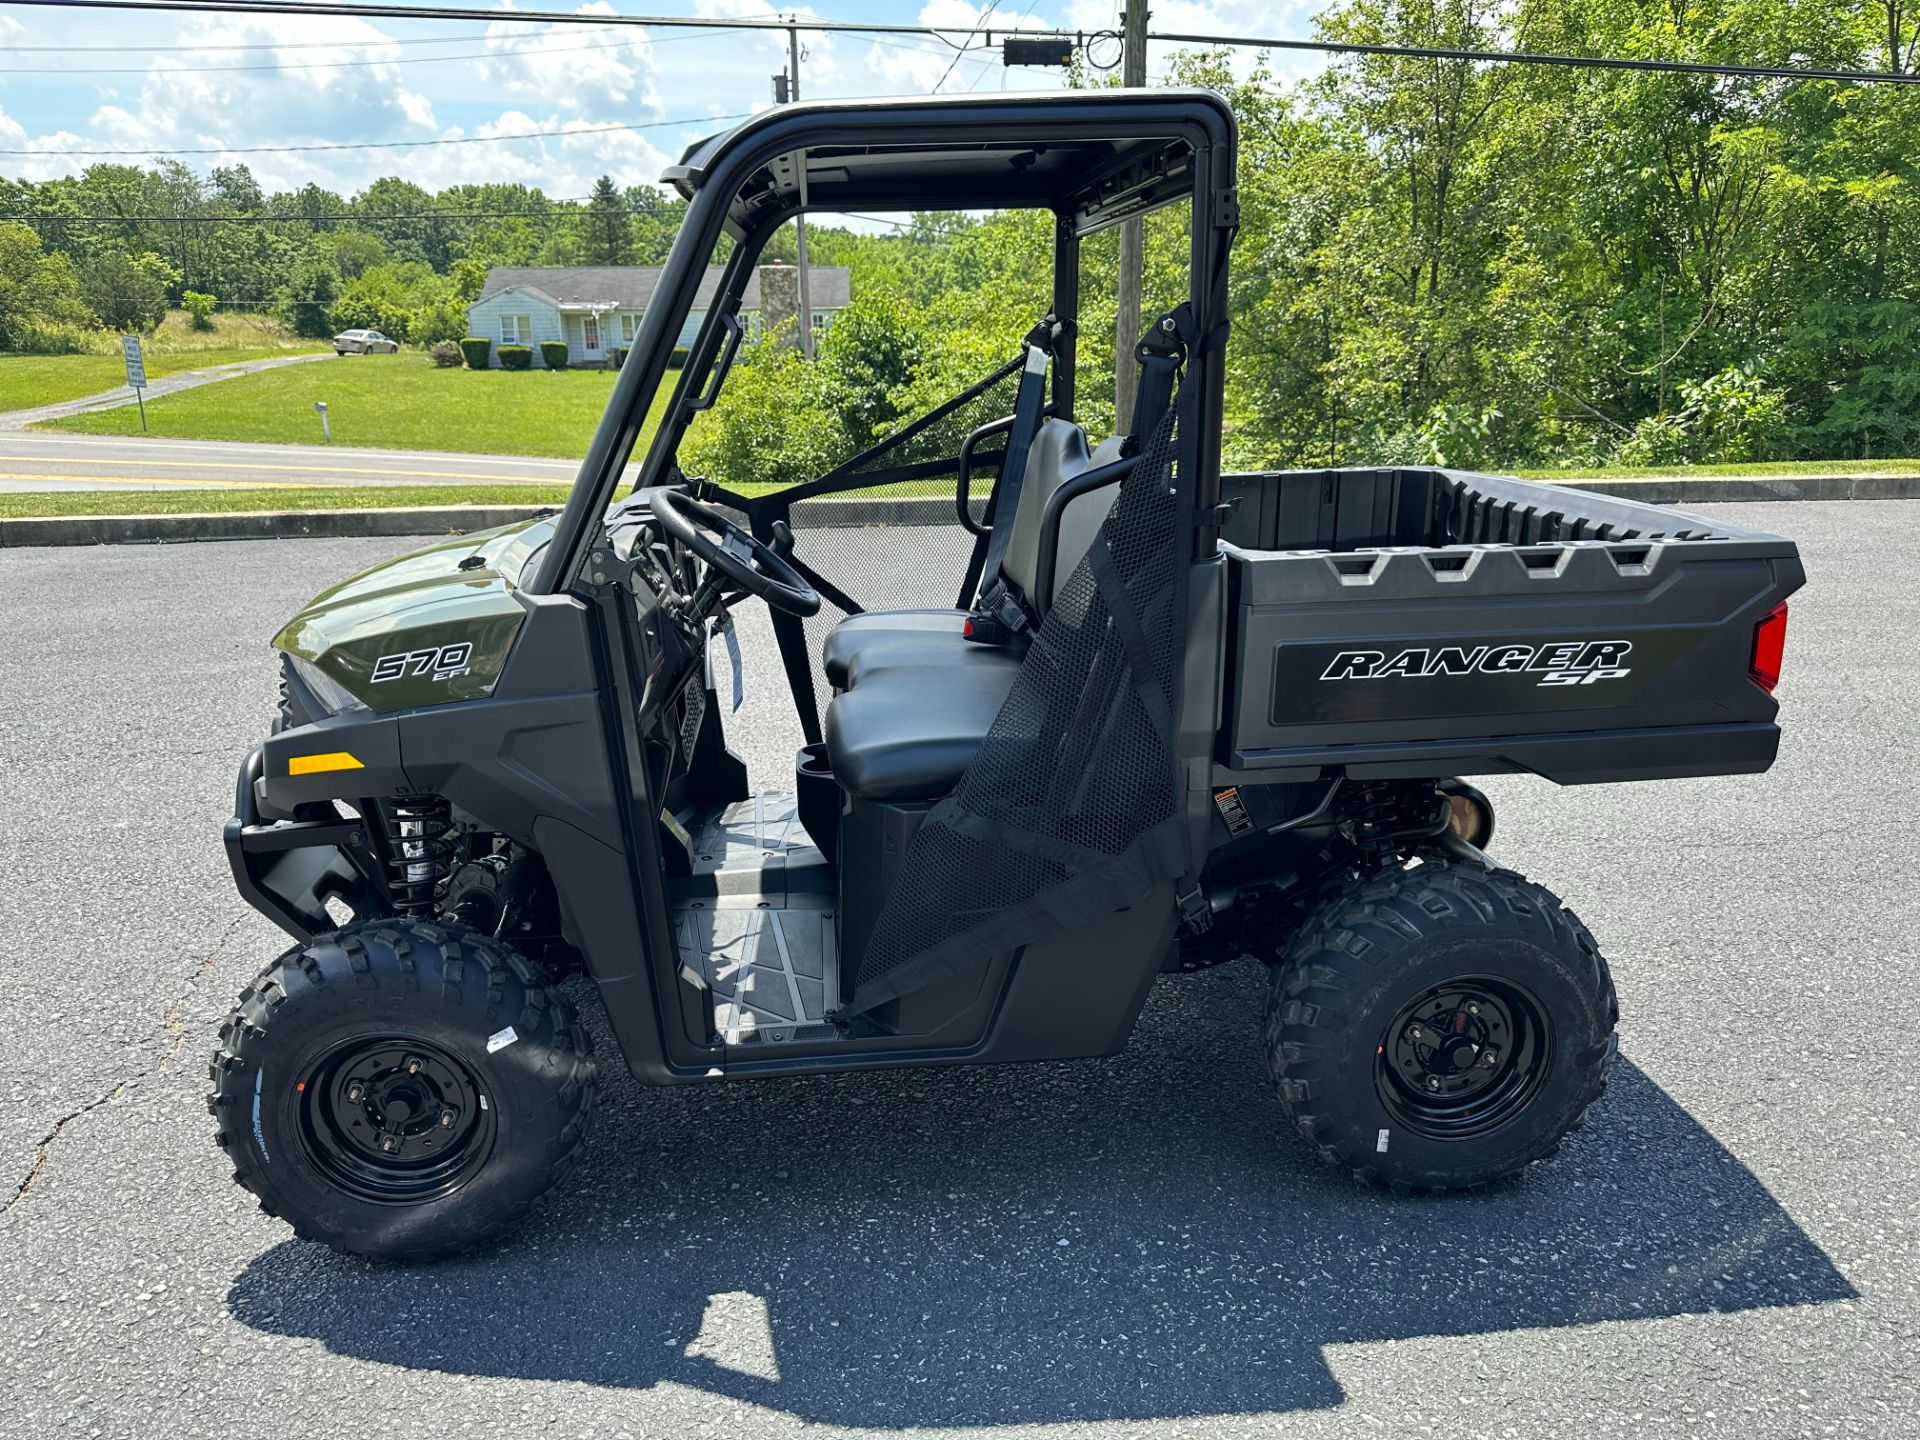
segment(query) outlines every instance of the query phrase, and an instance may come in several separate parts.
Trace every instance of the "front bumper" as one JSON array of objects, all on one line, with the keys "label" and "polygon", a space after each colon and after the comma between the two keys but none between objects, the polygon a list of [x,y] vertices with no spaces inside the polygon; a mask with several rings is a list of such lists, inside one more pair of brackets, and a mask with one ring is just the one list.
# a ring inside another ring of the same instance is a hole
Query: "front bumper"
[{"label": "front bumper", "polygon": [[245,900],[302,944],[338,927],[327,906],[337,899],[358,918],[392,912],[374,827],[357,817],[344,817],[330,801],[300,806],[303,818],[269,821],[261,814],[257,784],[264,771],[263,747],[255,746],[240,769],[236,785],[235,814],[224,824],[223,841],[236,886]]}]

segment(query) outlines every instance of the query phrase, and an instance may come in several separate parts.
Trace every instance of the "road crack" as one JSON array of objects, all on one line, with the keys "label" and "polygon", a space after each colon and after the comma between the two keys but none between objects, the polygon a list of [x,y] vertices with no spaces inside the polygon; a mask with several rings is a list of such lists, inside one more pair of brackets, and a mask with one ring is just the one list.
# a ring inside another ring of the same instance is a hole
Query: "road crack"
[{"label": "road crack", "polygon": [[218,956],[237,932],[244,917],[235,918],[203,956],[199,957],[183,980],[180,989],[162,1014],[159,1027],[171,1044],[151,1062],[90,1101],[60,1117],[39,1142],[32,1163],[12,1195],[0,1207],[0,1215],[10,1211],[32,1191],[46,1169],[54,1146],[72,1123],[91,1112],[113,1102],[147,1080],[162,1073],[184,1054],[192,1035],[182,1011],[204,977],[210,972]]}]

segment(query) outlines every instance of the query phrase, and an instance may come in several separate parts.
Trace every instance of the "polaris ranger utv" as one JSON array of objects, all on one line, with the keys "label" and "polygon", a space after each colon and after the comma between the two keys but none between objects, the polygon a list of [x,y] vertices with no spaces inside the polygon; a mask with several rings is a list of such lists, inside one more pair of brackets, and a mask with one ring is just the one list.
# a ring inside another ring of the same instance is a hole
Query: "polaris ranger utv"
[{"label": "polaris ranger utv", "polygon": [[[1426,467],[1221,474],[1228,254],[1236,226],[1234,119],[1216,94],[1165,90],[789,105],[692,147],[666,177],[690,203],[654,298],[561,514],[439,544],[357,575],[314,600],[281,631],[283,715],[242,767],[225,845],[240,893],[295,940],[240,997],[213,1058],[211,1107],[239,1182],[304,1236],[364,1255],[421,1258],[489,1241],[546,1195],[581,1152],[594,1097],[595,1061],[562,983],[587,978],[631,1071],[649,1084],[1109,1055],[1123,1048],[1155,976],[1250,954],[1271,968],[1265,1055],[1288,1127],[1341,1169],[1391,1188],[1474,1188],[1545,1157],[1599,1096],[1614,1049],[1615,994],[1594,939],[1555,895],[1487,859],[1492,810],[1461,775],[1528,772],[1564,784],[1764,771],[1772,761],[1785,599],[1804,579],[1792,544],[1703,519],[1575,491]],[[811,481],[767,494],[751,474],[684,474],[681,440],[719,393],[743,336],[742,297],[769,236],[798,213],[1041,208],[1054,217],[1050,313],[979,383]],[[1096,439],[1076,421],[1076,326],[1082,241],[1123,219],[1178,202],[1191,212],[1186,297],[1147,324],[1129,433]],[[708,647],[737,645],[732,612],[767,605],[800,743],[792,793],[754,795],[724,736]],[[707,311],[631,489],[615,494],[695,300]],[[721,238],[730,238],[717,294],[697,294]]]}]

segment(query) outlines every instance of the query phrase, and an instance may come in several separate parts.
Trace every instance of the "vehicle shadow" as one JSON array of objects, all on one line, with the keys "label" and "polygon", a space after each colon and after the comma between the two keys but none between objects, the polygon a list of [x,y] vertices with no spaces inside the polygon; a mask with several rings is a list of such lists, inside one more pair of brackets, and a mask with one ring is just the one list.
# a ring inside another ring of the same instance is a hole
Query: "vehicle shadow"
[{"label": "vehicle shadow", "polygon": [[1323,1167],[1283,1130],[1254,1052],[1258,967],[1247,963],[1160,985],[1127,1054],[1107,1062],[991,1070],[919,1071],[644,1092],[623,1078],[610,1089],[583,1172],[538,1221],[504,1249],[428,1267],[375,1266],[290,1240],[257,1257],[230,1288],[231,1313],[261,1332],[316,1339],[343,1355],[444,1372],[646,1387],[668,1380],[762,1404],[817,1423],[874,1427],[1149,1419],[1331,1407],[1344,1396],[1322,1353],[1326,1345],[1752,1309],[1853,1298],[1855,1290],[1748,1170],[1633,1065],[1623,1061],[1588,1127],[1523,1181],[1478,1195],[1397,1199],[1360,1188]]}]

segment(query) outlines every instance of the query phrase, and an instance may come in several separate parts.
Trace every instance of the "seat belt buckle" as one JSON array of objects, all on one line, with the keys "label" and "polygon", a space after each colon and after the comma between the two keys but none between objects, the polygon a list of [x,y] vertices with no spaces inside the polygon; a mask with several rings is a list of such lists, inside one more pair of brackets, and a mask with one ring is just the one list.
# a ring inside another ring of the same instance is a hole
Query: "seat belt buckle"
[{"label": "seat belt buckle", "polygon": [[1183,930],[1189,934],[1201,934],[1209,930],[1213,923],[1213,911],[1209,901],[1198,885],[1191,885],[1185,890],[1177,893],[1175,898],[1180,911]]},{"label": "seat belt buckle", "polygon": [[980,606],[967,616],[962,628],[963,638],[976,643],[1000,646],[1009,645],[1016,636],[1030,627],[1029,618],[1015,597],[1004,588],[998,588],[982,598]]}]

